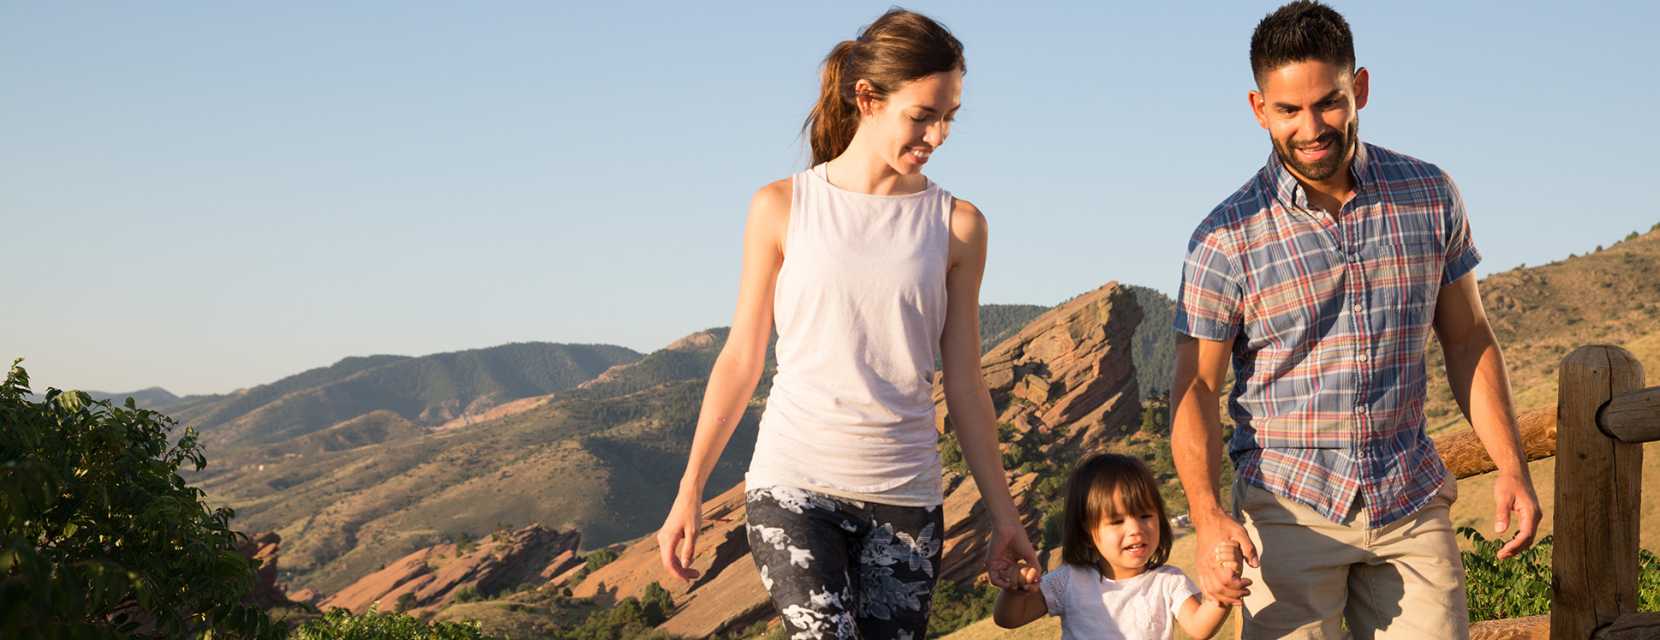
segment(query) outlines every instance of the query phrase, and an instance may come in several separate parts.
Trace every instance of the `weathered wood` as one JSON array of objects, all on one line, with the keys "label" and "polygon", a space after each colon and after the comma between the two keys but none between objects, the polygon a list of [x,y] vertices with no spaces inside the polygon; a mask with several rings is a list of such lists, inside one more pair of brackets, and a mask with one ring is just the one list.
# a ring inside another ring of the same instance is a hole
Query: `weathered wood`
[{"label": "weathered wood", "polygon": [[[1456,478],[1463,478],[1490,472],[1496,468],[1472,428],[1466,424],[1437,436],[1433,439],[1434,445],[1446,465]],[[1552,407],[1525,412],[1517,417],[1517,424],[1525,454],[1529,461],[1545,458],[1556,455],[1557,423],[1556,409]]]},{"label": "weathered wood", "polygon": [[1602,410],[1599,420],[1604,433],[1625,443],[1642,443],[1660,440],[1660,386],[1615,396]]},{"label": "weathered wood", "polygon": [[1544,640],[1548,638],[1550,626],[1548,614],[1528,617],[1485,621],[1472,623],[1468,640]]},{"label": "weathered wood", "polygon": [[1621,615],[1637,611],[1636,567],[1641,470],[1641,446],[1612,440],[1597,427],[1598,410],[1614,396],[1643,388],[1642,366],[1629,352],[1614,346],[1595,345],[1578,348],[1562,362],[1559,385],[1553,564],[1553,596],[1550,637],[1554,640],[1585,640],[1597,628],[1615,622]]},{"label": "weathered wood", "polygon": [[1633,613],[1622,616],[1612,624],[1597,630],[1592,637],[1596,640],[1652,640],[1660,637],[1660,613]]}]

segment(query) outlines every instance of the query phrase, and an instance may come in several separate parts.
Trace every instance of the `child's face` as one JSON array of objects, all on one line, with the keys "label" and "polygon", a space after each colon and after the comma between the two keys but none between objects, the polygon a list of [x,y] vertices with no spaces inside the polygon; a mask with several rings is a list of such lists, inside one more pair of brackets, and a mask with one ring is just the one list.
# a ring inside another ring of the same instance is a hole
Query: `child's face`
[{"label": "child's face", "polygon": [[1096,549],[1107,565],[1103,570],[1104,575],[1109,571],[1112,579],[1124,579],[1141,574],[1160,543],[1159,515],[1154,511],[1135,513],[1124,505],[1122,500],[1118,500],[1114,513],[1101,518],[1093,533]]}]

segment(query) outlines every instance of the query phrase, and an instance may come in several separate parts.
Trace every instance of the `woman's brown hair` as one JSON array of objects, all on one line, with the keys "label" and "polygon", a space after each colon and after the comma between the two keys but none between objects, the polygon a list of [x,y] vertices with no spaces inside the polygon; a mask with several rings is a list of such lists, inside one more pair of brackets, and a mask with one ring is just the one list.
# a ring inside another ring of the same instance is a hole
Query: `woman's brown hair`
[{"label": "woman's brown hair", "polygon": [[937,73],[966,69],[961,42],[942,25],[924,15],[894,7],[864,29],[858,39],[839,42],[825,58],[821,76],[821,92],[803,127],[813,151],[813,164],[823,163],[841,154],[851,141],[858,126],[859,113],[855,88],[859,80],[866,80],[871,88],[867,95],[878,100],[883,99],[901,84]]},{"label": "woman's brown hair", "polygon": [[[1088,566],[1099,569],[1103,561],[1094,544],[1093,531],[1101,521],[1115,516],[1128,517],[1143,513],[1155,513],[1159,520],[1160,539],[1146,566],[1147,570],[1155,569],[1168,561],[1173,536],[1164,502],[1152,474],[1139,459],[1111,453],[1092,456],[1078,465],[1067,481],[1062,539],[1062,560],[1068,564]],[[1129,513],[1119,513],[1120,507]]]}]

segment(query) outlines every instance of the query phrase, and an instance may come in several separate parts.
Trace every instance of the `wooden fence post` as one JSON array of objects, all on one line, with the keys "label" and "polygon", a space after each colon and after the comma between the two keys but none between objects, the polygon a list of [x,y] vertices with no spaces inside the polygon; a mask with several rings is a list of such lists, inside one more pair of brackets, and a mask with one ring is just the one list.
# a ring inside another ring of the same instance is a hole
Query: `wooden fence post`
[{"label": "wooden fence post", "polygon": [[1550,619],[1552,640],[1585,640],[1600,626],[1611,624],[1623,614],[1637,611],[1637,567],[1639,498],[1641,486],[1641,445],[1623,443],[1607,436],[1598,425],[1598,413],[1613,396],[1643,388],[1642,364],[1630,352],[1615,346],[1594,345],[1577,348],[1561,364],[1559,386],[1553,565],[1553,600]]}]

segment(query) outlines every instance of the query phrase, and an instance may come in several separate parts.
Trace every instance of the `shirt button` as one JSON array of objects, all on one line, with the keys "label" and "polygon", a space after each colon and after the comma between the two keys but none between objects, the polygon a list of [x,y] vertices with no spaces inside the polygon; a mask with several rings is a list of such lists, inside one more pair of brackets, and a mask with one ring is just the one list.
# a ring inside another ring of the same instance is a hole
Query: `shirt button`
[{"label": "shirt button", "polygon": [[1363,363],[1369,361],[1369,355],[1363,352],[1363,353],[1358,354],[1357,359]]}]

